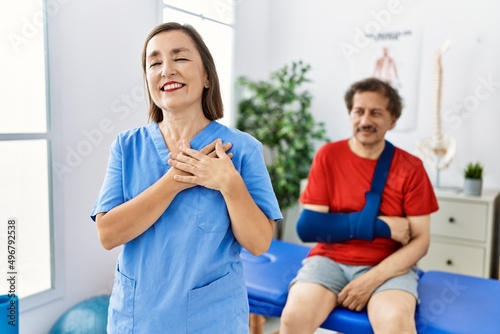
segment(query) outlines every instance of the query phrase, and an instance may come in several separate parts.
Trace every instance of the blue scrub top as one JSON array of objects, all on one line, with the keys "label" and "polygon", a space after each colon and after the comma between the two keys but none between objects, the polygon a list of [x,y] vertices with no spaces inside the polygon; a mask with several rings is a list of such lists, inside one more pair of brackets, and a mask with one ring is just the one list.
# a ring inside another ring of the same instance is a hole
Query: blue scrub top
[{"label": "blue scrub top", "polygon": [[[248,333],[248,301],[240,256],[241,246],[233,235],[225,202],[220,192],[199,186],[180,192],[159,219],[144,233],[123,245],[117,264],[108,317],[108,333]],[[105,180],[91,215],[95,221],[96,214],[107,211],[135,197],[153,184],[171,168],[167,163],[169,152],[156,122],[147,126],[120,133],[112,145]],[[217,138],[232,143],[233,164],[241,175],[253,199],[267,217],[276,221],[282,218],[264,161],[261,143],[251,136],[238,130],[229,128],[214,121],[197,134],[190,143],[191,148],[199,150]]]}]

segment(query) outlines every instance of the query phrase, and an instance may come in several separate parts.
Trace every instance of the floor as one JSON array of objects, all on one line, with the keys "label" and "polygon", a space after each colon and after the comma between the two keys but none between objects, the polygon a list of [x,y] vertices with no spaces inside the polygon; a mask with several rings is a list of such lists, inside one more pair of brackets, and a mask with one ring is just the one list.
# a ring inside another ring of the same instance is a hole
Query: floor
[{"label": "floor", "polygon": [[[266,325],[265,323],[264,330],[264,334],[271,334],[278,330],[279,328],[279,318],[267,318]],[[319,329],[314,333],[317,334],[332,334],[337,333],[332,331],[323,329]]]}]

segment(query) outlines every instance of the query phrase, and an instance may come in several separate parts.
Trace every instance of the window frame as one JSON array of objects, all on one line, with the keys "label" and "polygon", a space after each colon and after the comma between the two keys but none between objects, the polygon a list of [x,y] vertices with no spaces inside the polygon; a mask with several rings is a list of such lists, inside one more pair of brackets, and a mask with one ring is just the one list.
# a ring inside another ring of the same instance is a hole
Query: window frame
[{"label": "window frame", "polygon": [[[200,18],[202,21],[207,20],[217,24],[223,25],[232,29],[231,53],[230,76],[230,88],[228,92],[228,103],[224,105],[224,117],[218,121],[225,125],[233,127],[235,123],[236,106],[234,80],[235,82],[234,57],[234,30],[235,26],[234,19],[234,9],[233,12],[233,19],[231,23],[223,22],[203,15],[203,12],[198,14],[173,5],[167,4],[162,0],[157,1],[158,11],[158,18],[160,23],[166,23],[163,16],[164,10],[166,8],[180,12],[184,14]],[[231,0],[232,6],[235,7],[235,0]],[[199,32],[204,38],[204,33],[201,29]],[[217,68],[217,72],[219,72],[219,68]],[[223,96],[225,92],[221,92]]]},{"label": "window frame", "polygon": [[[56,199],[61,199],[61,185],[56,186],[53,175],[53,151],[54,147],[51,104],[50,73],[49,59],[50,61],[47,9],[47,0],[41,0],[41,10],[43,14],[43,22],[40,33],[43,35],[43,65],[45,68],[45,76],[44,80],[45,88],[45,110],[46,128],[44,132],[39,132],[33,133],[29,132],[7,133],[0,133],[0,142],[35,140],[44,140],[47,148],[47,160],[48,222],[48,228],[47,235],[49,239],[50,263],[50,288],[21,298],[18,311],[21,313],[34,309],[63,297],[63,292],[64,286],[63,279],[62,264],[64,260],[62,254],[63,241],[62,234],[62,224],[56,224],[62,221],[61,208],[61,201],[56,201]],[[23,274],[21,271],[18,275],[20,282],[18,288],[23,285]]]}]

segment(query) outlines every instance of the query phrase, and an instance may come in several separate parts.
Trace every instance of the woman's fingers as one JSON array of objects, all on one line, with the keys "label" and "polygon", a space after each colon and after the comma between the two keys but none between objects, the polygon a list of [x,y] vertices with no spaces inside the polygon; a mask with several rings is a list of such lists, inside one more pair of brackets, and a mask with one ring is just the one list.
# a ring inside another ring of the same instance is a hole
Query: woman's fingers
[{"label": "woman's fingers", "polygon": [[215,149],[215,144],[217,140],[214,140],[214,141],[204,147],[200,150],[200,152],[206,155],[208,155],[212,153]]},{"label": "woman's fingers", "polygon": [[190,148],[188,143],[183,141],[178,153],[170,151],[168,164],[187,175],[182,175],[178,174],[173,177],[176,181],[201,185],[213,189],[219,189],[220,185],[227,176],[228,171],[231,171],[234,167],[231,161],[233,154],[226,152],[232,148],[232,143],[227,143],[223,144],[221,139],[217,139],[203,148],[199,151]]},{"label": "woman's fingers", "polygon": [[[215,151],[216,143],[221,140],[220,139],[216,139],[211,143],[207,145],[200,150],[200,152],[212,158],[218,157]],[[223,147],[224,152],[226,152],[232,148],[232,143],[228,142],[221,146]],[[232,153],[227,154],[232,158]]]}]

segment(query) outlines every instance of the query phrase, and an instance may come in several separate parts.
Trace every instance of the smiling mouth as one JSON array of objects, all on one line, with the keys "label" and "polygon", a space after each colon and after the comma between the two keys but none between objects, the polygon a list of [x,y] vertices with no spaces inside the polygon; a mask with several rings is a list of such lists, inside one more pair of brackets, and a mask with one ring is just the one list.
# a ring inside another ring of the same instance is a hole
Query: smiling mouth
[{"label": "smiling mouth", "polygon": [[162,87],[161,88],[162,91],[167,91],[167,92],[176,90],[182,88],[184,85],[180,83],[169,83],[167,84],[166,84]]}]

